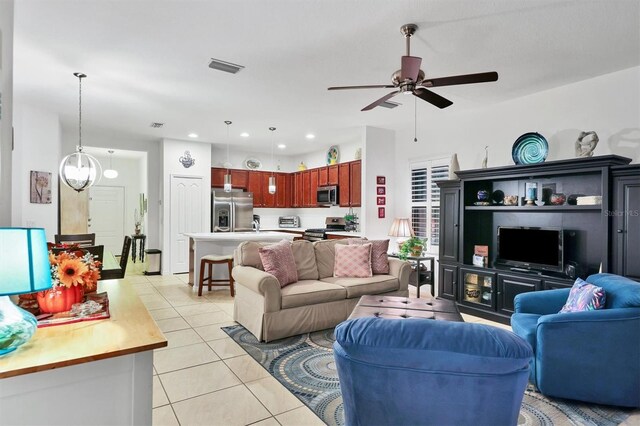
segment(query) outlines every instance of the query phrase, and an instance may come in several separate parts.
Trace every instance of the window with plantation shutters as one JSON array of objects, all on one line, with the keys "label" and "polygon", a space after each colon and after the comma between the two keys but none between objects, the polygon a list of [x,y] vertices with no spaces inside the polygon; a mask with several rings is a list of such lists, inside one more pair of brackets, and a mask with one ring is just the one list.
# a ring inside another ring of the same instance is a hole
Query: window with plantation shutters
[{"label": "window with plantation shutters", "polygon": [[448,179],[449,163],[449,158],[415,163],[411,164],[411,219],[415,235],[422,238],[428,238],[428,243],[429,249],[431,252],[433,247],[437,247],[439,242],[440,216],[440,191],[437,185],[438,181]]}]

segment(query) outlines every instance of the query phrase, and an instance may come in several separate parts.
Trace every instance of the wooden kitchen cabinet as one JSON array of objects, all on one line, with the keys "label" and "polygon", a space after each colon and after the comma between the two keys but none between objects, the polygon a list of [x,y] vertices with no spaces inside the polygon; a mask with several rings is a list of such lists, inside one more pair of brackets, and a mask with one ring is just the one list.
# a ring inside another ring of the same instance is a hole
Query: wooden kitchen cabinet
[{"label": "wooden kitchen cabinet", "polygon": [[[276,174],[271,172],[260,172],[262,176],[262,195],[263,207],[271,208],[276,207],[276,194],[270,194],[268,191],[269,182],[269,178],[272,176],[276,177]],[[277,180],[276,182],[276,192],[277,190]]]},{"label": "wooden kitchen cabinet", "polygon": [[302,207],[311,207],[311,195],[310,191],[311,185],[311,177],[310,170],[306,170],[302,172],[302,190],[303,200]]},{"label": "wooden kitchen cabinet", "polygon": [[292,198],[291,207],[302,207],[303,203],[303,191],[302,172],[294,172],[292,178]]},{"label": "wooden kitchen cabinet", "polygon": [[211,187],[214,188],[222,188],[224,184],[224,177],[226,170],[227,169],[219,168],[211,168]]},{"label": "wooden kitchen cabinet", "polygon": [[356,207],[361,206],[361,160],[351,162],[338,164],[339,172],[339,205],[343,207]]},{"label": "wooden kitchen cabinet", "polygon": [[328,177],[327,184],[330,185],[338,185],[339,183],[339,166],[337,165],[332,165],[327,167],[328,171]]},{"label": "wooden kitchen cabinet", "polygon": [[276,183],[277,187],[276,192],[276,198],[275,207],[282,208],[287,208],[291,206],[290,200],[292,191],[291,190],[291,178],[290,174],[284,173],[276,173]]},{"label": "wooden kitchen cabinet", "polygon": [[243,170],[231,169],[230,171],[232,182],[232,187],[236,188],[247,189],[248,185],[248,180],[249,170]]},{"label": "wooden kitchen cabinet", "polygon": [[328,167],[321,167],[320,169],[319,167],[318,178],[318,186],[322,187],[323,186],[327,186],[328,184]]},{"label": "wooden kitchen cabinet", "polygon": [[263,198],[263,190],[262,192],[263,180],[262,173],[258,171],[248,171],[248,178],[247,191],[253,193],[253,207],[263,207],[264,203]]},{"label": "wooden kitchen cabinet", "polygon": [[311,169],[310,172],[310,207],[317,207],[317,193],[319,178],[319,169]]}]

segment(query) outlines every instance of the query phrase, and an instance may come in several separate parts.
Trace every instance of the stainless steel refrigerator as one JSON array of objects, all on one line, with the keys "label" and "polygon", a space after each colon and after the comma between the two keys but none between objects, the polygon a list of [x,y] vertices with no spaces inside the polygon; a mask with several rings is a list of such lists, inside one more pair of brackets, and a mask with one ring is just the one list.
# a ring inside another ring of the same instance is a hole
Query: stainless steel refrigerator
[{"label": "stainless steel refrigerator", "polygon": [[245,192],[226,192],[219,190],[212,190],[212,232],[236,232],[249,231],[253,230],[253,194]]}]

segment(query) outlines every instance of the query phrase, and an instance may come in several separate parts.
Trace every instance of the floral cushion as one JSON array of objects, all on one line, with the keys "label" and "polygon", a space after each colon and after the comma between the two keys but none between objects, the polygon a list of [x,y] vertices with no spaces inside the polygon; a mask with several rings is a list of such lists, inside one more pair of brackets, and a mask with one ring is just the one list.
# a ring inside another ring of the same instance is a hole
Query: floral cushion
[{"label": "floral cushion", "polygon": [[567,300],[560,313],[587,311],[604,308],[606,297],[605,291],[602,287],[598,287],[583,280],[578,278],[571,289]]},{"label": "floral cushion", "polygon": [[361,245],[368,243],[372,244],[371,260],[372,270],[373,274],[389,274],[389,262],[387,253],[390,239],[382,240],[371,240],[351,238],[347,240],[350,245],[352,244]]},{"label": "floral cushion", "polygon": [[352,245],[336,244],[335,249],[334,277],[345,277],[364,278],[372,276],[371,255],[372,243],[368,243],[361,245]]},{"label": "floral cushion", "polygon": [[259,255],[265,271],[275,276],[280,284],[281,288],[287,285],[298,281],[296,265],[291,246],[291,241],[283,240],[278,243],[259,248]]}]

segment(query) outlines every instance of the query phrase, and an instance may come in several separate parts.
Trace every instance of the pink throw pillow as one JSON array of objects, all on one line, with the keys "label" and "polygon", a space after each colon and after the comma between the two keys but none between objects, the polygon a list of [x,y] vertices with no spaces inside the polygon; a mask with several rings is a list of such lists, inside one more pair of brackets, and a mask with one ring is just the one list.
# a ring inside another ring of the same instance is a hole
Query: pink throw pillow
[{"label": "pink throw pillow", "polygon": [[352,238],[354,239],[348,239],[348,244],[361,245],[368,243],[372,243],[371,261],[373,274],[389,274],[389,264],[387,252],[388,252],[389,240],[374,240],[358,239]]},{"label": "pink throw pillow", "polygon": [[281,288],[289,284],[297,282],[298,279],[296,267],[290,241],[284,240],[278,243],[259,248],[259,255],[265,271],[275,276],[280,284]]},{"label": "pink throw pillow", "polygon": [[334,277],[345,277],[364,278],[372,276],[371,257],[371,252],[372,244],[369,243],[361,245],[354,245],[335,244]]}]

